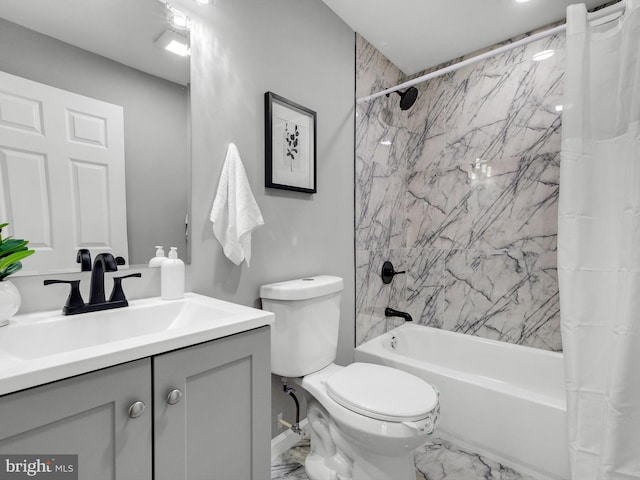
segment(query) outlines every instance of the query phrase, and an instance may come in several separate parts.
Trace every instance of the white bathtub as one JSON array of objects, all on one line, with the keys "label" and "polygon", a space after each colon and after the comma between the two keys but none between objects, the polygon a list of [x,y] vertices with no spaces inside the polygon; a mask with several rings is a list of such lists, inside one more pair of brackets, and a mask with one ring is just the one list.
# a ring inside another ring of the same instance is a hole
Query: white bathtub
[{"label": "white bathtub", "polygon": [[441,393],[441,421],[437,435],[541,480],[565,480],[569,478],[563,354],[411,324],[405,324],[356,348],[354,360],[391,366],[417,375],[437,387]]}]

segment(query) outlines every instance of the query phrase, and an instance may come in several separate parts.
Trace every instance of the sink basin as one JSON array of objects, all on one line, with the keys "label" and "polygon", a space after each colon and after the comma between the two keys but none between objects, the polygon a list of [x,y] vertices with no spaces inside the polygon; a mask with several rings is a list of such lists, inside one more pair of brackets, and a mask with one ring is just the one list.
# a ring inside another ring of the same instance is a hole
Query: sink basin
[{"label": "sink basin", "polygon": [[8,326],[0,328],[0,395],[11,391],[148,356],[256,328],[273,322],[273,315],[267,312],[195,294],[189,293],[181,300],[164,301],[158,298],[131,301],[129,307],[68,316],[53,312],[19,315],[13,318]]},{"label": "sink basin", "polygon": [[0,351],[20,359],[32,359],[110,343],[143,335],[148,335],[173,329],[187,328],[196,324],[210,322],[234,313],[229,310],[225,311],[212,305],[208,305],[189,299],[169,302],[161,301],[134,305],[120,309],[101,311],[72,316],[41,314],[22,317],[15,321],[11,328],[0,329]]}]

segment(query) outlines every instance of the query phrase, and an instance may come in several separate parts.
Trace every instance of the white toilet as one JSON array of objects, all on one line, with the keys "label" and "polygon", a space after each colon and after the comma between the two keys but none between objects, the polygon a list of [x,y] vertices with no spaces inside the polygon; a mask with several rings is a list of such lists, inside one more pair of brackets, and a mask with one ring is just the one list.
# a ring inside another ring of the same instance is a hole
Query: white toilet
[{"label": "white toilet", "polygon": [[412,450],[423,444],[436,427],[439,413],[438,392],[429,384],[415,376],[393,368],[373,364],[355,363],[345,367],[334,364],[337,347],[340,313],[340,301],[343,284],[342,278],[331,276],[317,276],[262,286],[260,292],[263,308],[275,314],[275,323],[271,331],[271,372],[289,378],[305,390],[307,401],[307,416],[311,429],[311,451],[305,462],[306,473],[311,480],[416,480]]}]

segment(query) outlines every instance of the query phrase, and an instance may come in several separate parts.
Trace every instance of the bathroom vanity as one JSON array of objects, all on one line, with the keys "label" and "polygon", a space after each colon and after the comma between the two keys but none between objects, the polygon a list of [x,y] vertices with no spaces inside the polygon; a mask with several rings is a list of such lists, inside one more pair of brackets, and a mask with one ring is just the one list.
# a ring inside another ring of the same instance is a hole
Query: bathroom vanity
[{"label": "bathroom vanity", "polygon": [[[269,477],[270,453],[270,400],[269,329],[274,317],[270,313],[188,293],[184,299],[169,302],[152,299],[131,302],[131,307],[116,311],[66,317],[48,314],[18,316],[10,326],[0,331],[0,424],[0,454],[41,455],[78,454],[79,478],[106,479],[174,480],[183,478],[260,479]],[[67,340],[73,349],[46,349],[46,342],[64,342],[55,332],[67,330],[69,321],[73,324],[67,334],[76,326],[82,339]],[[40,353],[26,345],[23,351],[7,345],[11,340],[22,341],[23,330],[43,333],[32,341],[42,343]],[[118,313],[122,314],[129,325],[129,337],[117,333],[122,327]]]}]

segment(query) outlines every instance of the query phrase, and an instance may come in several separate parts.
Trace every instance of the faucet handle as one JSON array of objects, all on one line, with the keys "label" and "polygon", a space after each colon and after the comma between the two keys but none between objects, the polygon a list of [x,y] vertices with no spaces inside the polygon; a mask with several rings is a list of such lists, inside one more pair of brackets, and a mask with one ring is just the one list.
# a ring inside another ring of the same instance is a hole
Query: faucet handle
[{"label": "faucet handle", "polygon": [[79,286],[80,284],[80,280],[59,280],[51,279],[49,280],[44,280],[44,285],[65,283],[70,285],[70,292],[62,311],[63,314],[70,315],[81,312],[79,311],[86,305],[81,295]]},{"label": "faucet handle", "polygon": [[381,276],[384,284],[388,284],[392,281],[394,276],[400,274],[405,274],[407,271],[395,271],[393,264],[389,261],[384,261],[381,272]]},{"label": "faucet handle", "polygon": [[125,306],[129,304],[125,296],[124,292],[122,288],[122,279],[133,277],[140,277],[143,275],[140,273],[135,273],[127,275],[118,277],[113,277],[114,285],[110,296],[108,302],[123,302]]}]

